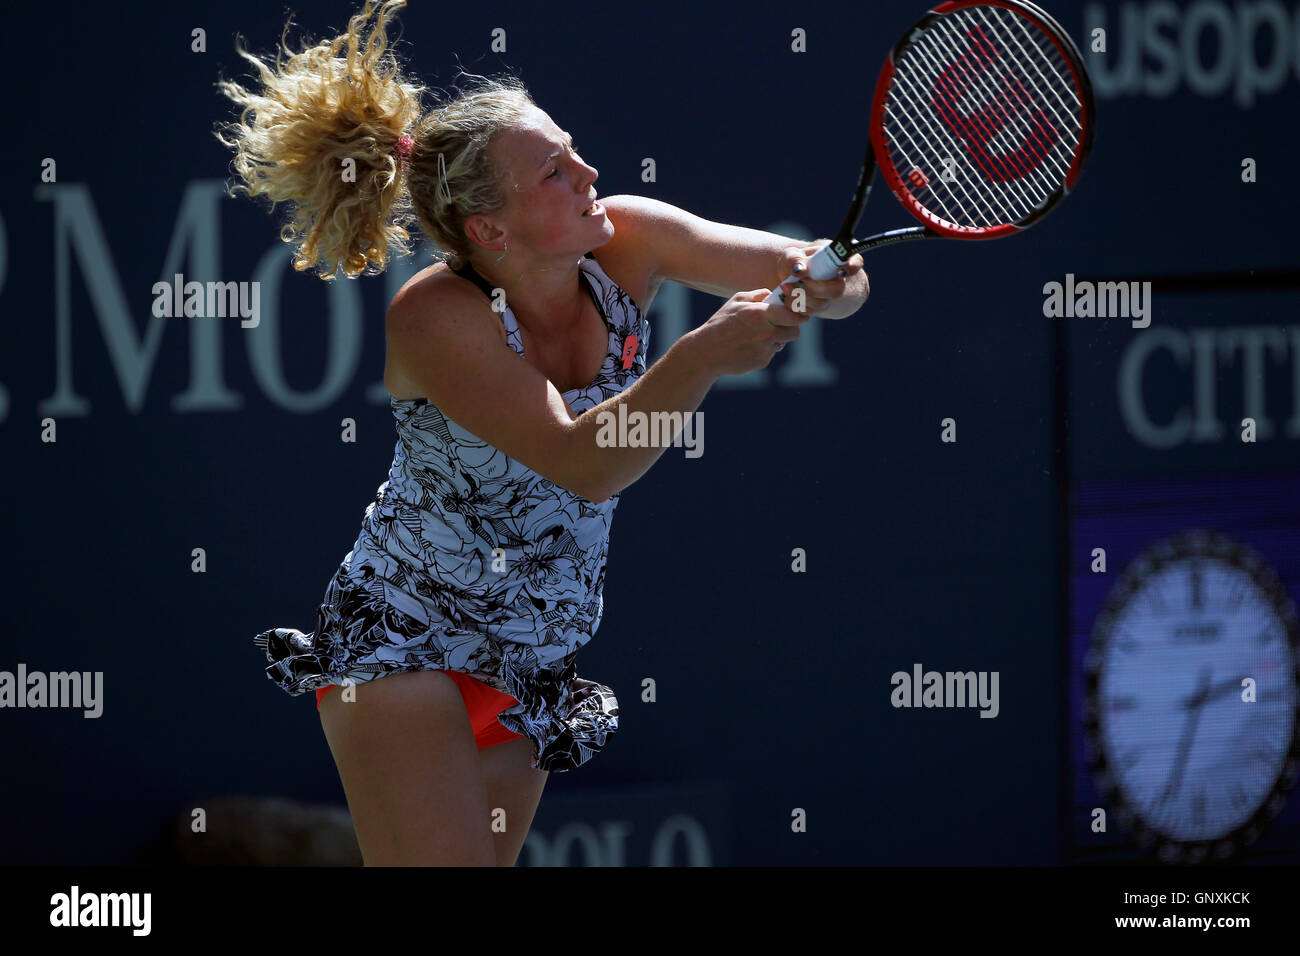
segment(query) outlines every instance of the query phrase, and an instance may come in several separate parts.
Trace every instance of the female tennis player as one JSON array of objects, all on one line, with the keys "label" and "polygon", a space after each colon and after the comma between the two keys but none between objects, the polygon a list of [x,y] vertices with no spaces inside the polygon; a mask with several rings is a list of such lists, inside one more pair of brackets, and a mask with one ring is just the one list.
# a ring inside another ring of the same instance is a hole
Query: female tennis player
[{"label": "female tennis player", "polygon": [[[619,495],[660,457],[660,447],[603,447],[596,440],[600,412],[694,412],[716,379],[764,367],[812,314],[841,319],[859,309],[869,291],[860,256],[830,281],[806,281],[802,312],[761,301],[823,245],[701,219],[663,202],[628,195],[595,200],[597,172],[515,78],[478,78],[430,113],[421,114],[421,87],[404,78],[387,42],[386,23],[403,2],[367,3],[343,35],[269,64],[239,47],[261,76],[260,92],[224,81],[221,90],[246,108],[217,137],[236,150],[237,191],[291,204],[292,218],[281,236],[298,244],[293,266],[330,279],[382,272],[390,252],[406,253],[413,223],[446,255],[403,285],[387,309],[385,381],[396,420],[397,444],[389,474],[365,513],[360,534],[326,589],[313,634],[279,627],[258,634],[272,680],[292,696],[313,690],[366,865],[515,865],[550,771],[573,770],[591,758],[617,728],[618,704],[610,688],[577,676],[576,656],[599,626],[610,523]],[[648,370],[646,310],[665,279],[729,299],[707,323],[685,334]]]}]

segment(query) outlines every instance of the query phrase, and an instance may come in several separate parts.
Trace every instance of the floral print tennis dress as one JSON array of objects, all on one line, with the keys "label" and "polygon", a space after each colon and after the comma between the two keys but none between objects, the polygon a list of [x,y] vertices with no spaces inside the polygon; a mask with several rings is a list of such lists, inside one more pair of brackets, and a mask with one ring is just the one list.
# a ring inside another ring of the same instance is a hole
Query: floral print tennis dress
[{"label": "floral print tennis dress", "polygon": [[[619,495],[596,504],[547,480],[447,418],[428,399],[389,399],[396,419],[397,441],[390,474],[365,512],[359,536],[328,585],[311,635],[291,628],[272,628],[253,639],[271,661],[266,674],[290,695],[298,695],[348,679],[358,683],[397,672],[436,669],[463,671],[519,701],[496,718],[503,726],[532,740],[534,768],[562,772],[582,765],[601,749],[618,725],[618,701],[610,688],[577,676],[576,654],[594,635],[603,614],[603,587],[611,522]],[[636,304],[589,253],[580,262],[580,278],[601,312],[609,331],[607,356],[594,382],[562,396],[576,416],[621,392],[644,374],[650,329]],[[524,355],[515,316],[507,305],[502,315],[509,347]],[[460,272],[491,296],[490,286],[467,264]]]}]

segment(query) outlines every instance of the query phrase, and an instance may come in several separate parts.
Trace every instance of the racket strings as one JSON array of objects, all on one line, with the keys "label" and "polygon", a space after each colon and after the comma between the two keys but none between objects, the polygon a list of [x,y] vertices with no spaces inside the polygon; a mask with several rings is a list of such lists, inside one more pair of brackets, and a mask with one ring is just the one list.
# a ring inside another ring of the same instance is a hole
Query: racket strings
[{"label": "racket strings", "polygon": [[896,64],[894,80],[885,102],[885,135],[896,168],[906,178],[910,169],[922,172],[918,180],[903,184],[925,208],[957,227],[987,228],[1022,221],[1044,205],[1065,181],[1083,134],[1083,108],[1075,89],[1069,65],[1051,39],[1019,15],[1004,8],[974,6],[943,16],[917,35]]},{"label": "racket strings", "polygon": [[[1018,112],[1025,97],[1013,87],[1007,85],[1001,97],[983,78],[986,68],[971,70],[962,54],[952,64],[939,73],[933,85],[934,105],[950,128],[955,130],[987,179],[1007,183],[1032,210],[1051,193],[1037,190],[1031,171],[1040,166],[1046,157],[1044,145],[1057,138],[1054,130],[1037,129]],[[977,88],[985,97],[981,106],[968,113],[959,112],[958,105],[965,94],[950,74],[956,68],[967,88]],[[981,45],[987,38],[971,34],[972,50],[984,56],[987,63],[992,61]],[[1009,148],[1016,135],[1022,137],[1024,145],[1017,149]],[[1006,101],[1012,96],[1018,101],[1012,105],[1016,115],[1007,109]],[[941,38],[948,52],[957,53],[947,38]],[[988,146],[1001,147],[1003,152],[990,152]],[[1026,184],[1030,193],[1038,193],[1032,200],[1026,193]]]},{"label": "racket strings", "polygon": [[[908,89],[905,82],[895,84],[891,94],[896,91],[906,98],[914,113],[896,112],[886,103],[885,116],[892,121],[890,149],[896,153],[895,162],[899,169],[941,169],[937,179],[931,178],[928,185],[931,200],[945,219],[953,225],[993,225],[1012,220],[1013,212],[996,201],[996,195],[978,192],[972,196],[963,183],[970,177],[957,178],[955,174],[948,178],[950,167],[943,162],[957,151],[946,131],[936,130],[926,117],[926,113]],[[929,128],[926,132],[916,128],[921,143],[912,134],[914,116],[920,116]],[[947,138],[951,147],[946,154],[934,148],[933,141]],[[897,139],[898,134],[906,138],[910,152],[904,149]],[[947,203],[940,193],[940,187],[947,196]],[[953,185],[963,194],[959,199]],[[980,221],[973,222],[978,212]],[[925,138],[927,131],[932,139]]]},{"label": "racket strings", "polygon": [[[930,120],[931,110],[924,105],[926,95],[913,81],[910,72],[898,71],[891,94],[896,91],[907,100],[907,108],[894,112],[886,101],[886,114],[896,122],[887,132],[899,133],[906,137],[912,152],[903,152],[904,168],[943,170],[936,181],[948,195],[951,205],[943,203],[931,179],[930,186],[933,197],[937,200],[945,217],[954,225],[993,225],[1014,220],[1014,212],[999,200],[997,192],[976,190],[973,194],[965,187],[965,182],[975,183],[971,177],[957,178],[955,174],[950,178],[945,173],[955,165],[962,151],[956,140],[944,125]],[[963,194],[960,201],[952,188],[954,184]],[[938,145],[941,141],[948,149],[941,149]],[[973,222],[978,212],[981,221]]]},{"label": "racket strings", "polygon": [[[1023,17],[1011,16],[1005,20],[1017,29],[1007,30],[1004,41],[1014,44],[1020,56],[1018,62],[1022,69],[1026,66],[1033,69],[1039,80],[1036,90],[1044,102],[1038,108],[1051,108],[1059,130],[1067,136],[1068,152],[1063,156],[1048,154],[1062,180],[1068,172],[1069,160],[1083,132],[1081,117],[1083,107],[1071,82],[1066,79],[1071,76],[1070,69],[1053,43],[1037,31],[1031,33]],[[972,9],[990,31],[996,30],[981,8]],[[1043,74],[1042,62],[1048,62],[1052,67],[1051,74]],[[1017,87],[1028,99],[1028,93],[1017,79]],[[1022,39],[1035,49],[1032,54],[1022,43]],[[1070,99],[1068,104],[1062,94]]]},{"label": "racket strings", "polygon": [[[1053,146],[1059,143],[1071,152],[1079,137],[1062,135],[1070,126],[1081,126],[1071,113],[1065,112],[1060,96],[1043,75],[1039,61],[1047,59],[1041,48],[1029,40],[1035,51],[1028,51],[1011,29],[1000,30],[980,8],[968,8],[981,23],[963,25],[948,19],[933,34],[934,42],[956,58],[954,63],[971,92],[974,109],[967,113],[957,111],[951,102],[953,93],[960,94],[947,70],[935,79],[937,109],[948,99],[947,121],[961,132],[973,159],[989,179],[1012,184],[1024,199],[1027,191],[1033,198],[1029,212],[1054,192],[1068,172],[1068,161],[1062,162]],[[1040,80],[1031,92],[1012,65],[1024,70],[1033,68]],[[1000,23],[1015,24],[1025,38],[1030,37],[1021,17],[1008,13]],[[1002,68],[1000,90],[991,84],[991,69]],[[964,39],[970,40],[970,53],[961,54],[957,45]],[[1014,44],[1019,55],[1004,57],[1002,52]],[[1002,153],[992,153],[988,148],[997,137]],[[1053,64],[1053,74],[1059,77],[1064,63]],[[972,68],[971,59],[982,59],[979,70]],[[1021,147],[1011,148],[1018,139]]]},{"label": "racket strings", "polygon": [[[980,195],[970,196],[959,179],[947,180],[941,175],[936,185],[931,185],[932,202],[947,221],[957,224],[964,218],[963,210],[967,210],[979,205],[983,207],[980,211],[989,221],[996,221],[1001,215],[987,205]],[[919,168],[926,151],[912,137],[907,124],[886,105],[885,110],[886,116],[895,123],[895,131],[908,140],[907,145],[911,150],[910,154],[897,142],[896,149],[913,168]],[[954,184],[963,194],[959,200],[952,188]]]},{"label": "racket strings", "polygon": [[[931,122],[930,117],[932,110],[926,99],[926,93],[913,83],[909,75],[898,74],[893,84],[906,96],[912,117],[921,117],[931,140],[921,147],[910,134],[906,134],[925,165],[906,159],[918,168],[944,169],[939,178],[941,185],[949,185],[956,179],[967,199],[967,204],[959,204],[948,219],[957,225],[994,226],[1021,219],[1015,210],[1016,203],[1005,203],[999,190],[979,189],[978,184],[985,177],[965,175],[958,179],[957,166],[967,152],[947,124]],[[976,198],[974,203],[965,184],[969,182]],[[943,140],[945,149],[937,147],[937,140]]]},{"label": "racket strings", "polygon": [[[898,74],[891,92],[898,91],[907,101],[908,110],[895,114],[886,104],[886,114],[896,119],[896,126],[886,133],[905,135],[913,151],[911,155],[898,149],[900,156],[894,158],[898,168],[941,170],[936,181],[948,192],[952,207],[939,203],[946,219],[954,225],[974,225],[987,227],[1017,220],[1015,212],[1002,202],[997,191],[974,188],[977,178],[969,175],[958,178],[958,162],[963,153],[962,147],[943,124],[936,125],[929,118],[930,111],[923,103],[924,93],[912,83],[910,77]],[[932,199],[939,200],[935,187],[935,178],[931,177],[928,185]],[[950,186],[956,184],[961,191],[965,202],[958,201]],[[890,135],[891,150],[897,149],[896,137]],[[975,191],[973,196],[965,187],[968,182]],[[926,130],[921,130],[916,118],[922,121]],[[938,146],[941,141],[947,149]]]},{"label": "racket strings", "polygon": [[[948,125],[957,132],[987,181],[1007,183],[1008,191],[1019,193],[1022,214],[1027,214],[1047,199],[1065,174],[1065,167],[1051,161],[1051,145],[1061,137],[1012,71],[1003,72],[1001,93],[990,84],[987,73],[1002,56],[986,34],[976,29],[965,32],[971,48],[962,55],[954,43],[963,37],[933,31],[934,43],[954,58],[952,64],[933,79],[934,103]],[[975,108],[963,113],[959,107],[964,96]],[[975,70],[970,62],[973,57],[982,61]],[[961,87],[951,74],[960,72]],[[1019,148],[1011,148],[1017,138],[1023,143]],[[1002,152],[992,152],[991,145]]]},{"label": "racket strings", "polygon": [[[1004,85],[1001,95],[981,79],[985,70],[971,71],[964,57],[956,61],[966,83],[977,86],[987,99],[983,107],[964,114],[956,110],[960,92],[954,85],[954,79],[946,70],[936,82],[934,103],[954,129],[958,129],[980,167],[989,177],[1012,183],[1019,187],[1024,179],[1033,188],[1032,172],[1045,161],[1050,144],[1057,139],[1056,129],[1043,125],[1031,111],[1022,112],[1028,97],[1013,76],[1008,76],[1011,82]],[[978,51],[989,64],[993,59],[982,46],[987,44],[987,38],[972,33],[973,52]],[[1019,149],[1012,146],[1017,136],[1023,140]]]},{"label": "racket strings", "polygon": [[[1081,117],[1083,106],[1077,95],[1074,85],[1069,79],[1071,72],[1057,48],[1038,31],[1031,33],[1023,18],[1013,16],[1011,20],[1020,36],[1042,54],[1037,58],[1026,51],[1013,32],[1009,36],[1023,58],[1021,63],[1030,65],[1036,72],[1041,82],[1040,89],[1051,92],[1059,109],[1056,115],[1082,132]],[[1045,76],[1040,63],[1045,56],[1053,68],[1051,73]],[[983,11],[977,9],[975,13],[992,29]],[[1062,91],[1069,99],[1068,104],[1062,96]]]},{"label": "racket strings", "polygon": [[[1062,163],[1051,146],[1060,140],[1072,152],[1078,136],[1062,137],[1062,133],[1071,126],[1082,128],[1074,114],[1079,108],[1078,101],[1061,77],[1070,75],[1054,46],[1043,36],[1036,44],[1023,19],[1008,12],[998,24],[991,21],[982,8],[968,8],[985,29],[974,23],[966,27],[966,38],[971,39],[971,51],[984,59],[985,69],[970,70],[969,55],[960,55],[957,64],[965,73],[967,81],[976,84],[990,103],[966,116],[957,115],[956,122],[966,122],[968,131],[974,119],[977,134],[969,140],[980,147],[996,132],[1007,146],[1014,142],[1012,135],[1023,136],[1023,147],[1008,154],[1022,176],[1040,168],[1045,176],[1054,170],[1055,176],[1043,195],[1050,194],[1067,172],[1069,163]],[[956,53],[962,27],[954,22],[944,22],[934,37],[951,53]],[[1004,65],[1002,96],[990,83],[990,69]],[[1051,63],[1055,84],[1045,76],[1040,64],[1044,61]],[[1063,88],[1075,102],[1075,111],[1070,110],[1059,93]],[[1005,50],[1014,45],[1019,56],[1003,57],[998,41]],[[993,155],[992,164],[1004,175],[1010,170]],[[1036,84],[1026,74],[1031,68],[1040,80]],[[1026,75],[1022,80],[1011,67],[1018,66]],[[1035,49],[1031,52],[1023,47],[1022,37]],[[1001,129],[991,129],[992,120],[999,119]],[[1027,79],[1035,89],[1025,88]]]},{"label": "racket strings", "polygon": [[[990,227],[1021,219],[996,189],[978,188],[984,174],[972,175],[966,157],[966,151],[944,123],[930,120],[934,111],[926,100],[927,94],[913,80],[910,74],[899,70],[887,99],[886,114],[897,120],[893,128],[886,128],[887,137],[897,168],[941,171],[928,177],[929,196],[922,200],[923,205],[938,204],[945,219],[955,226]],[[888,103],[896,92],[906,101],[905,108],[890,110]],[[951,205],[939,201],[936,183],[948,193]],[[912,151],[900,150],[898,140],[899,133],[908,140]],[[958,201],[951,185],[958,185],[964,201]]]}]

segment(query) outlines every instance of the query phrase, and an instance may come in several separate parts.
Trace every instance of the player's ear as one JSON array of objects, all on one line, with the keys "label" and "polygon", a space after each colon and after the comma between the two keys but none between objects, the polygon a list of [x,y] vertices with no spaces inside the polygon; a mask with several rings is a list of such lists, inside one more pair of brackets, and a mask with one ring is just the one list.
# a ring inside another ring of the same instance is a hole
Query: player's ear
[{"label": "player's ear", "polygon": [[476,244],[488,248],[497,248],[496,244],[505,236],[505,232],[489,217],[477,214],[467,218],[464,228],[467,239]]}]

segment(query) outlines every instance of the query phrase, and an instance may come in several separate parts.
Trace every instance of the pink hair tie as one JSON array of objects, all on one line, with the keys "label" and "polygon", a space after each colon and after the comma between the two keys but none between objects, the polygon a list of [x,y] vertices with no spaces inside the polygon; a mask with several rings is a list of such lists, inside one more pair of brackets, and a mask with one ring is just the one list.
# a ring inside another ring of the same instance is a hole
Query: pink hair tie
[{"label": "pink hair tie", "polygon": [[404,134],[398,140],[395,149],[398,160],[399,166],[405,167],[409,159],[414,143],[413,137],[409,134]]}]

